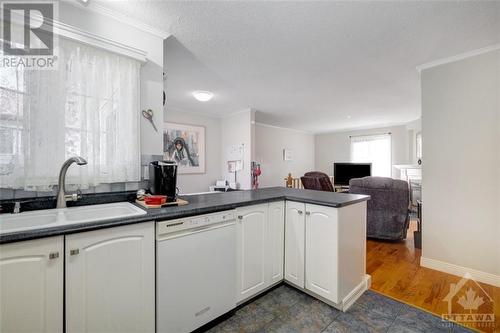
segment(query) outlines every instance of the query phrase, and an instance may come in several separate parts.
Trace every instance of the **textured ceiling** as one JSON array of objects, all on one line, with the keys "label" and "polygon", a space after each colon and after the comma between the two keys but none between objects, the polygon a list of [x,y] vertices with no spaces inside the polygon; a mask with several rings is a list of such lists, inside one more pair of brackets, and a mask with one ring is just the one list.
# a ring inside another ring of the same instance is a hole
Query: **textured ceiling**
[{"label": "textured ceiling", "polygon": [[[166,42],[166,60],[168,107],[212,115],[221,116],[249,107],[258,110],[257,120],[275,125],[319,132],[400,123],[413,120],[420,116],[420,98],[419,75],[415,67],[423,63],[480,48],[500,42],[500,2],[409,2],[405,1],[389,2],[207,2],[133,1],[93,1],[173,34]],[[195,102],[190,93],[194,90],[211,90],[216,95],[213,101],[206,103]]]}]

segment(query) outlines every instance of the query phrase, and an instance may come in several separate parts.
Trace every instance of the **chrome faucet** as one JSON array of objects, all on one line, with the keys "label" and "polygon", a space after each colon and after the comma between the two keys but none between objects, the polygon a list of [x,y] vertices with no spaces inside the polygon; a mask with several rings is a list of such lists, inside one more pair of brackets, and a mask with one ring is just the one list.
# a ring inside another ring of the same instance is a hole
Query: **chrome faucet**
[{"label": "chrome faucet", "polygon": [[17,201],[14,203],[13,214],[17,214],[20,213],[21,209],[21,202]]},{"label": "chrome faucet", "polygon": [[78,194],[66,195],[65,184],[66,173],[68,169],[72,163],[76,163],[78,165],[86,165],[87,161],[81,157],[77,156],[76,157],[72,157],[65,161],[61,167],[59,175],[58,186],[57,204],[56,208],[67,208],[66,201],[75,201],[79,199]]}]

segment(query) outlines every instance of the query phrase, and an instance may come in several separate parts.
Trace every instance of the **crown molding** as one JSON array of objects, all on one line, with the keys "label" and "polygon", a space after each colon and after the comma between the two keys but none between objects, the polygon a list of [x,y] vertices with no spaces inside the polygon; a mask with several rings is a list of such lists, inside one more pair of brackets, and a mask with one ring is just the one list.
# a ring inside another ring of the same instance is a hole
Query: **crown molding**
[{"label": "crown molding", "polygon": [[86,4],[76,0],[66,0],[65,2],[75,7],[87,10],[113,19],[143,31],[161,38],[165,39],[171,35],[171,34],[163,30],[158,29],[138,20],[134,19],[116,11],[95,3],[91,0]]},{"label": "crown molding", "polygon": [[94,46],[112,52],[133,58],[143,63],[147,62],[147,52],[118,42],[113,40],[96,35],[70,25],[57,21],[53,21],[54,32],[61,36]]},{"label": "crown molding", "polygon": [[169,105],[168,99],[167,97],[167,102],[165,107],[164,108],[165,113],[166,111],[167,118],[168,116],[169,111],[188,114],[190,115],[202,117],[206,118],[210,118],[219,120],[222,119],[222,116],[208,112],[204,113],[205,112],[194,111],[188,110],[174,106]]},{"label": "crown molding", "polygon": [[500,50],[500,44],[493,44],[493,45],[463,53],[453,56],[436,60],[420,65],[416,67],[417,71],[420,72],[427,69],[438,66],[454,62],[485,53],[497,50]]},{"label": "crown molding", "polygon": [[[111,52],[123,55],[137,60],[143,63],[147,63],[147,52],[127,45],[108,38],[103,37],[83,30],[74,26],[56,20],[44,18],[40,14],[35,14],[30,18],[35,22],[42,24],[45,20],[52,29],[55,35],[66,38],[99,48]],[[19,25],[24,25],[24,16],[13,13],[10,18],[10,22]],[[41,30],[47,30],[43,26]]]},{"label": "crown molding", "polygon": [[410,123],[414,121],[413,119],[412,121],[387,123],[374,125],[370,125],[355,127],[351,127],[334,130],[328,131],[319,131],[313,133],[316,135],[339,134],[359,131],[382,130],[387,129],[391,127],[405,126]]},{"label": "crown molding", "polygon": [[255,125],[265,127],[277,129],[281,130],[285,130],[295,132],[304,134],[308,134],[312,135],[315,133],[308,131],[299,129],[284,127],[272,125],[265,123],[259,122],[255,122]]}]

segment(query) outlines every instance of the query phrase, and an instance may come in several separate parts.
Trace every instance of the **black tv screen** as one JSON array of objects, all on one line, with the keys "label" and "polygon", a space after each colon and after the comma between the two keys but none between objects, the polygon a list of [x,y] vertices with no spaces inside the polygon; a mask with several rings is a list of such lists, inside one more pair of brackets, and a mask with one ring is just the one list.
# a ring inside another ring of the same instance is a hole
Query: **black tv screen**
[{"label": "black tv screen", "polygon": [[371,176],[371,163],[334,163],[334,186],[348,186],[350,179],[356,178],[360,178],[368,176]]}]

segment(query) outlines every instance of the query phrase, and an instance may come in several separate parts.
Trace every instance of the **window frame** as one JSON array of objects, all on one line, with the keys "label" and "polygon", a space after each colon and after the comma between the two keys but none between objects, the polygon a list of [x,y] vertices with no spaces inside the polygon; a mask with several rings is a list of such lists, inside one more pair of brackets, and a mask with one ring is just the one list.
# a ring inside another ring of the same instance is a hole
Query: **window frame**
[{"label": "window frame", "polygon": [[[389,154],[388,159],[389,165],[388,174],[381,177],[388,177],[392,178],[393,174],[393,148],[392,135],[391,131],[386,133],[379,133],[369,134],[353,135],[349,136],[350,142],[350,163],[372,163],[372,176],[375,164],[373,160],[369,161],[368,160],[364,161],[355,161],[353,157],[354,144],[356,143],[356,140],[359,140],[358,142],[374,141],[377,139],[375,138],[385,137],[388,139],[389,147]],[[371,141],[370,138],[374,138]],[[364,140],[359,139],[363,138]]]}]

